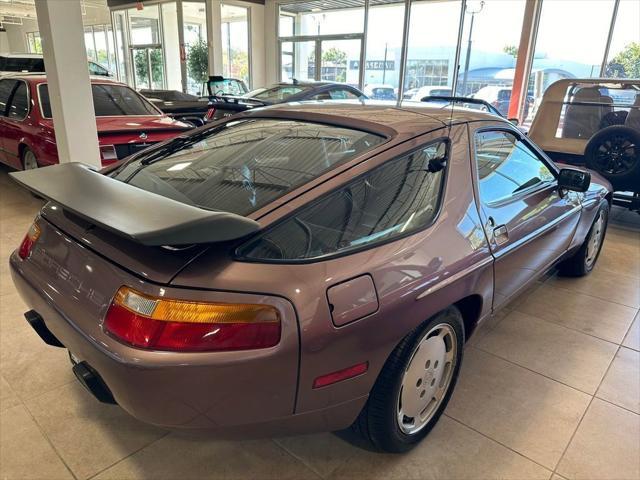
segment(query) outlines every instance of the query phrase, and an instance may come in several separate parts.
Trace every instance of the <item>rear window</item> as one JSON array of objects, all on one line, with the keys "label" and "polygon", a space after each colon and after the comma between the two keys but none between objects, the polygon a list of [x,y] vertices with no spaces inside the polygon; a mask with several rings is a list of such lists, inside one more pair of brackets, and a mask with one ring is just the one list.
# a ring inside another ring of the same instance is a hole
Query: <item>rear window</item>
[{"label": "rear window", "polygon": [[0,57],[0,71],[21,72],[44,72],[44,62],[42,58],[32,58],[10,57]]},{"label": "rear window", "polygon": [[304,87],[296,86],[278,86],[263,91],[257,94],[253,95],[252,99],[253,98],[261,100],[268,102],[280,102],[285,100],[289,97],[309,89]]},{"label": "rear window", "polygon": [[[94,105],[94,109],[96,117],[111,116],[144,115],[159,115],[159,112],[146,100],[136,92],[127,86],[111,84],[91,84]],[[42,113],[45,118],[52,118],[49,93],[47,84],[41,84],[38,89]]]},{"label": "rear window", "polygon": [[192,146],[181,150],[145,166],[139,160],[130,164],[115,177],[148,191],[188,204],[207,209],[246,215],[262,207],[311,180],[383,142],[384,138],[366,132],[333,126],[305,122],[261,119],[230,122],[226,127]]}]

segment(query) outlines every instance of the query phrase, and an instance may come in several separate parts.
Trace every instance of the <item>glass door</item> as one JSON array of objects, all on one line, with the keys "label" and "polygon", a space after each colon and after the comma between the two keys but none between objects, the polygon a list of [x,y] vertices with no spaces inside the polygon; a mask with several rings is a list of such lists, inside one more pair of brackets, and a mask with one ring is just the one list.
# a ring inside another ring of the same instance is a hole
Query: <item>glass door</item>
[{"label": "glass door", "polygon": [[157,47],[131,47],[132,62],[134,69],[134,87],[137,89],[164,89],[164,62],[161,48]]},{"label": "glass door", "polygon": [[356,86],[359,84],[360,61],[361,45],[362,39],[349,39],[345,40],[320,40],[321,62],[321,68],[318,80],[342,83],[347,83]]},{"label": "glass door", "polygon": [[316,80],[316,40],[308,41],[289,41],[280,43],[281,57],[281,81],[290,81],[297,80],[301,81]]}]

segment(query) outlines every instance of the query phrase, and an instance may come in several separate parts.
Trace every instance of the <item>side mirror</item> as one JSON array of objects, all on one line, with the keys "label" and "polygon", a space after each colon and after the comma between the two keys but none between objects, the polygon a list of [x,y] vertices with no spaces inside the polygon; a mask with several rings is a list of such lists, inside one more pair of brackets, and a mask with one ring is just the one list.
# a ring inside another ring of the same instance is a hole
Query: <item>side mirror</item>
[{"label": "side mirror", "polygon": [[572,191],[583,192],[587,191],[591,182],[591,174],[587,171],[569,168],[564,168],[560,170],[557,180],[559,188]]},{"label": "side mirror", "polygon": [[519,124],[519,119],[517,118],[510,118],[507,120],[516,126],[520,125]]}]

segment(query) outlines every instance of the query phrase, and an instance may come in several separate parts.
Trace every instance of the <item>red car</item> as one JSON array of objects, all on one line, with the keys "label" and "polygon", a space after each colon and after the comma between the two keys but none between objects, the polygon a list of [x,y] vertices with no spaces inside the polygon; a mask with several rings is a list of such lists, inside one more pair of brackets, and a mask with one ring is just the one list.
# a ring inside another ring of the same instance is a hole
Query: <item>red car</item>
[{"label": "red car", "polygon": [[[58,163],[58,157],[46,74],[21,74],[2,77],[0,81],[0,162],[18,169],[30,169]],[[104,166],[126,157],[153,144],[173,137],[192,127],[166,116],[143,97],[125,84],[102,78],[92,78],[91,81],[101,158]]]}]

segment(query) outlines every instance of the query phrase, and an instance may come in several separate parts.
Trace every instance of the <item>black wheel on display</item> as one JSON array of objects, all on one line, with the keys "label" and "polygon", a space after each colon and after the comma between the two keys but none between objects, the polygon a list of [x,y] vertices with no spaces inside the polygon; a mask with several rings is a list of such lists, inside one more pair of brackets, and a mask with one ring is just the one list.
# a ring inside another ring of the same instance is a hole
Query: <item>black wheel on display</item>
[{"label": "black wheel on display", "polygon": [[445,409],[454,389],[462,360],[464,337],[463,317],[456,307],[449,307],[408,334],[394,350],[386,362],[372,390],[365,406],[352,427],[369,445],[378,450],[397,453],[408,451],[423,439],[435,425]]},{"label": "black wheel on display", "polygon": [[593,269],[599,256],[605,238],[609,215],[609,203],[604,199],[599,208],[588,234],[580,248],[569,258],[565,260],[558,265],[559,273],[564,276],[577,277],[584,276],[590,273]]},{"label": "black wheel on display", "polygon": [[611,182],[615,191],[631,191],[636,192],[640,191],[640,131],[626,126],[611,126],[601,130],[590,139],[585,150],[585,166],[601,174]]}]

